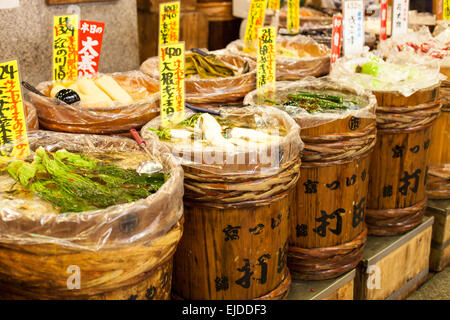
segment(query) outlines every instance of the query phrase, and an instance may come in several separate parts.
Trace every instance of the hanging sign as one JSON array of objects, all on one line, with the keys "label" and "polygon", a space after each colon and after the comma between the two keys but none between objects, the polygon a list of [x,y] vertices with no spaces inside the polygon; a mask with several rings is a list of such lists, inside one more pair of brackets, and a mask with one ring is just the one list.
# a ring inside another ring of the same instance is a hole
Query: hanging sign
[{"label": "hanging sign", "polygon": [[159,49],[160,67],[160,83],[161,105],[161,117],[163,126],[166,126],[170,123],[178,123],[184,119],[185,99],[185,86],[184,82],[185,74],[185,47],[184,42],[179,42],[181,43],[162,45]]},{"label": "hanging sign", "polygon": [[364,24],[364,18],[363,14],[364,10],[364,4],[362,0],[354,0],[348,1],[348,0],[344,2],[343,15],[344,13],[343,26],[343,35],[344,55],[348,55],[355,54],[362,52],[365,43]]},{"label": "hanging sign", "polygon": [[262,27],[264,23],[265,14],[265,10],[267,5],[267,0],[251,0],[249,12],[247,20],[246,30],[244,40],[244,51],[250,51],[254,47],[256,38],[257,36],[258,28]]},{"label": "hanging sign", "polygon": [[339,59],[341,51],[342,26],[342,22],[343,20],[342,16],[337,16],[336,14],[333,18],[332,40],[331,49],[332,47],[331,56],[330,71],[331,71],[333,64]]},{"label": "hanging sign", "polygon": [[440,20],[444,19],[445,20],[450,20],[450,0],[441,0],[441,5],[439,6],[438,7],[440,11],[439,13],[438,11],[438,19]]},{"label": "hanging sign", "polygon": [[165,3],[160,4],[159,34],[159,45],[178,43],[179,39],[180,19],[180,0],[175,2]]},{"label": "hanging sign", "polygon": [[258,98],[261,104],[266,98],[271,99],[273,98],[273,94],[275,90],[276,72],[276,27],[263,27],[258,29],[258,42],[257,65],[257,88],[265,87],[264,92],[260,92]]},{"label": "hanging sign", "polygon": [[101,22],[97,22],[81,20],[80,22],[78,48],[79,48],[78,55],[78,76],[80,77],[97,74],[98,70],[104,30],[105,24]]},{"label": "hanging sign", "polygon": [[381,0],[380,7],[380,40],[386,40],[387,38],[387,18],[388,4],[387,0]]},{"label": "hanging sign", "polygon": [[393,4],[392,25],[392,36],[395,37],[399,35],[404,34],[408,32],[408,20],[409,4],[409,0],[394,0]]},{"label": "hanging sign", "polygon": [[26,158],[30,153],[28,141],[26,124],[19,75],[17,60],[12,60],[4,63],[0,63],[0,163],[9,159],[15,159]]},{"label": "hanging sign", "polygon": [[276,11],[274,10],[280,10],[280,0],[268,0],[268,9]]},{"label": "hanging sign", "polygon": [[288,0],[288,4],[287,23],[287,29],[290,34],[297,34],[299,31],[299,22],[300,17],[299,15],[300,1],[298,0]]},{"label": "hanging sign", "polygon": [[53,80],[56,81],[77,80],[78,51],[78,15],[68,15],[66,16],[54,16],[53,49]]}]

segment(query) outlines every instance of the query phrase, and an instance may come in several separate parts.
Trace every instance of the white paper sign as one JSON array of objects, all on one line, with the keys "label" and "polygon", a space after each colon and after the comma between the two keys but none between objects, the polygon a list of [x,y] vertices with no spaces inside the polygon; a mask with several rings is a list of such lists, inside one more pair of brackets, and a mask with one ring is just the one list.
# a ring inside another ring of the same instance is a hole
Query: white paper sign
[{"label": "white paper sign", "polygon": [[8,9],[15,8],[19,6],[19,0],[0,0],[0,9]]},{"label": "white paper sign", "polygon": [[394,0],[393,4],[392,27],[392,36],[395,37],[399,35],[404,34],[408,32],[408,20],[409,4],[409,0]]},{"label": "white paper sign", "polygon": [[356,54],[363,51],[364,43],[365,45],[364,22],[364,5],[363,0],[347,0],[344,2],[343,11],[344,16],[343,23],[343,39],[344,55],[349,55]]}]

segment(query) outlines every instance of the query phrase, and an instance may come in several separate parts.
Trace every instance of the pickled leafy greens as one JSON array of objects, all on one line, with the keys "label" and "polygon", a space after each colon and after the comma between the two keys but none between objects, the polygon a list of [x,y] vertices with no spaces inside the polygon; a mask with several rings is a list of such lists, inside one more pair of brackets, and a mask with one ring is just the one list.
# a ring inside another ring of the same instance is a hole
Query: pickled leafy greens
[{"label": "pickled leafy greens", "polygon": [[154,193],[163,185],[167,178],[166,174],[160,173],[150,175],[139,174],[133,169],[123,169],[111,164],[104,163],[94,159],[62,149],[55,152],[48,152],[42,147],[36,150],[34,158],[32,162],[18,160],[13,162],[8,166],[7,171],[24,189],[32,192],[40,198],[53,204],[61,213],[68,212],[78,212],[105,208],[113,205],[133,202],[146,197]]}]

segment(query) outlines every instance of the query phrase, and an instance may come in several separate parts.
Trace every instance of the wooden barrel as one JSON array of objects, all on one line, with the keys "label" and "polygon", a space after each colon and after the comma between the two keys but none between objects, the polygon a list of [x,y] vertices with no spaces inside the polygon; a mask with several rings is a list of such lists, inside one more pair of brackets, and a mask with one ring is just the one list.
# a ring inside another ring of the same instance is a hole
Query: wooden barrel
[{"label": "wooden barrel", "polygon": [[372,157],[372,162],[369,174],[370,179],[366,219],[369,229],[369,234],[380,235],[393,235],[406,232],[417,226],[422,220],[426,205],[426,196],[425,189],[429,158],[432,128],[440,112],[441,104],[439,89],[439,84],[418,91],[407,98],[398,92],[374,92],[378,102],[377,113],[377,142]]},{"label": "wooden barrel", "polygon": [[[449,144],[450,136],[450,80],[444,80],[440,89],[443,102],[441,113],[436,122],[433,129],[431,145],[430,146],[430,163],[427,180],[427,195],[429,199],[450,199],[450,148]],[[450,77],[450,68],[441,68],[441,73],[445,74],[448,77]]]},{"label": "wooden barrel", "polygon": [[[5,299],[170,299],[173,255],[182,234],[183,226],[182,214],[183,174],[180,164],[159,145],[153,142],[149,147],[153,155],[159,158],[170,176],[166,182],[156,193],[145,199],[132,203],[119,206],[112,206],[107,209],[60,215],[43,213],[27,216],[4,207],[0,212],[0,298]],[[132,139],[114,137],[65,134],[43,131],[35,131],[29,134],[30,147],[34,149],[42,145],[57,149],[62,148],[72,151],[91,150],[121,150],[128,153],[143,152]],[[75,277],[79,276],[79,286],[77,289]]]},{"label": "wooden barrel", "polygon": [[42,128],[54,131],[74,133],[109,134],[128,133],[131,128],[139,129],[146,123],[158,115],[160,106],[159,82],[138,71],[134,71],[126,73],[117,73],[110,75],[133,97],[135,94],[140,99],[131,105],[118,105],[113,107],[101,108],[86,108],[59,103],[56,99],[49,98],[53,82],[43,82],[36,87],[47,96],[45,97],[40,96],[32,92],[28,92],[27,98],[36,108],[38,112],[39,122]]},{"label": "wooden barrel", "polygon": [[[361,95],[365,100],[365,106],[352,115],[352,111],[339,114],[308,114],[292,115],[301,128],[301,138],[305,145],[299,179],[294,194],[291,194],[291,209],[296,210],[291,214],[288,259],[288,267],[294,279],[313,280],[326,279],[336,277],[355,267],[361,259],[367,233],[364,221],[368,187],[368,176],[371,153],[375,144],[376,136],[375,107],[377,99],[370,93],[360,93],[353,89],[318,79],[287,83],[277,83],[276,93],[277,99],[284,100],[285,95],[301,90],[334,90],[346,94]],[[245,98],[245,103],[250,103],[250,95]]]},{"label": "wooden barrel", "polygon": [[[285,114],[275,109],[263,112],[287,124],[288,134],[271,154],[281,160],[279,167],[271,167],[269,163],[263,163],[259,153],[246,152],[241,163],[234,158],[225,162],[218,160],[220,166],[208,166],[205,161],[192,165],[192,159],[200,159],[200,153],[191,154],[183,166],[185,171],[185,230],[174,259],[173,294],[176,299],[212,300],[253,299],[281,299],[287,296],[291,280],[286,264],[289,226],[289,191],[294,187],[298,178],[300,164],[299,157],[300,139],[298,133],[298,126]],[[230,113],[237,115],[242,112],[252,112],[262,115],[261,109],[235,108]],[[147,125],[142,131],[142,137],[148,136]],[[250,161],[251,154],[256,155],[255,161]],[[183,160],[188,153],[184,151]]]}]

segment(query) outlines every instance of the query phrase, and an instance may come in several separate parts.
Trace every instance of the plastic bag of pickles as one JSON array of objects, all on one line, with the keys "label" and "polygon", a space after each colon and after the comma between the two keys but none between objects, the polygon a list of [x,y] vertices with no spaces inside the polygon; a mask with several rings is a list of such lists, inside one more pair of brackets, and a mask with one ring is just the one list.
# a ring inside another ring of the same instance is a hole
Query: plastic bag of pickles
[{"label": "plastic bag of pickles", "polygon": [[407,97],[422,89],[437,85],[446,78],[440,72],[439,64],[426,66],[413,64],[406,61],[402,64],[397,64],[385,61],[372,53],[365,52],[358,55],[341,58],[334,64],[330,77],[335,80],[345,84],[351,87],[362,88],[373,91],[383,91],[398,92]]},{"label": "plastic bag of pickles", "polygon": [[255,179],[261,175],[274,175],[285,165],[298,158],[303,147],[299,134],[299,128],[295,121],[286,113],[275,108],[226,107],[217,110],[215,115],[207,113],[197,113],[187,110],[182,121],[163,126],[160,117],[156,118],[143,127],[141,131],[142,137],[147,140],[158,138],[167,146],[186,170],[193,171],[199,170],[210,174],[231,177],[248,176]]},{"label": "plastic bag of pickles", "polygon": [[52,81],[40,83],[36,88],[43,94],[41,95],[25,89],[25,99],[32,103],[36,107],[40,123],[43,128],[55,131],[78,133],[107,134],[126,132],[133,128],[139,128],[159,114],[159,103],[160,99],[159,82],[138,71],[108,74],[99,74],[93,78],[84,78],[74,81],[59,83]]},{"label": "plastic bag of pickles", "polygon": [[[187,52],[185,63],[185,79],[186,101],[190,103],[198,104],[219,103],[230,103],[242,100],[246,94],[256,87],[256,63],[250,59],[233,54],[217,52],[209,52],[205,50],[197,50],[194,52]],[[142,72],[159,81],[160,77],[159,62],[159,57],[151,57],[142,64],[140,69]]]},{"label": "plastic bag of pickles", "polygon": [[316,78],[312,77],[308,77],[301,80],[293,82],[287,81],[276,82],[273,94],[267,95],[267,87],[263,87],[248,94],[244,100],[244,104],[254,106],[268,106],[275,107],[286,112],[293,117],[302,129],[314,127],[340,119],[352,117],[360,119],[363,118],[375,119],[375,110],[377,103],[375,96],[369,91],[360,88],[356,88],[333,81],[328,77]]},{"label": "plastic bag of pickles", "polygon": [[[35,131],[28,134],[31,154],[26,160],[16,160],[0,164],[0,253],[5,246],[25,245],[28,250],[38,250],[34,245],[54,245],[53,250],[85,250],[89,251],[110,250],[142,245],[150,245],[152,241],[166,234],[182,217],[183,171],[174,158],[162,144],[155,140],[147,141],[150,156],[139,147],[133,140],[126,138],[95,135],[85,135],[44,131]],[[161,171],[137,171],[138,165],[150,159]]]},{"label": "plastic bag of pickles", "polygon": [[[294,36],[277,36],[277,58],[276,63],[277,81],[292,81],[299,80],[307,76],[320,76],[328,74],[330,65],[331,49],[326,46],[315,41],[312,38],[300,35]],[[256,61],[256,49],[244,49],[244,40],[237,40],[230,43],[226,48],[226,52],[243,56],[252,59]]]}]

